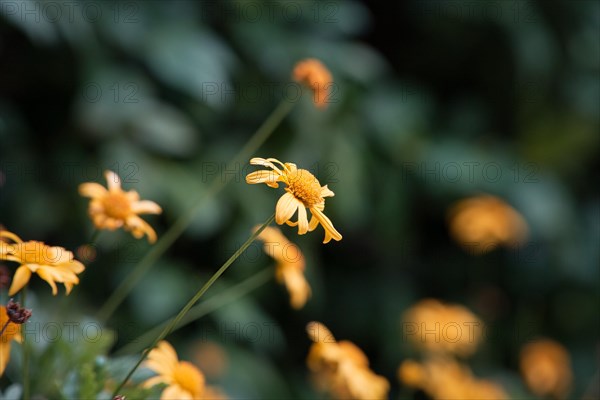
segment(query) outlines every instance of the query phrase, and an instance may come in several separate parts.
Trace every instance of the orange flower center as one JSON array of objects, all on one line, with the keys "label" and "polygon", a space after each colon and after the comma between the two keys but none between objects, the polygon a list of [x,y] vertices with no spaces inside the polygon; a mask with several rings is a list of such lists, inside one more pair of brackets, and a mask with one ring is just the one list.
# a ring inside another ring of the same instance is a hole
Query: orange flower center
[{"label": "orange flower center", "polygon": [[303,169],[299,169],[291,173],[287,174],[288,187],[285,189],[295,197],[303,202],[307,208],[323,201],[321,194],[321,185],[314,175],[313,175],[308,171]]},{"label": "orange flower center", "polygon": [[185,361],[183,361],[178,363],[173,372],[173,378],[176,384],[186,391],[190,393],[194,398],[198,398],[202,394],[204,387],[204,377],[194,365]]},{"label": "orange flower center", "polygon": [[123,192],[114,192],[106,195],[103,199],[103,203],[106,215],[107,215],[115,219],[124,220],[131,214],[131,210],[130,201]]}]

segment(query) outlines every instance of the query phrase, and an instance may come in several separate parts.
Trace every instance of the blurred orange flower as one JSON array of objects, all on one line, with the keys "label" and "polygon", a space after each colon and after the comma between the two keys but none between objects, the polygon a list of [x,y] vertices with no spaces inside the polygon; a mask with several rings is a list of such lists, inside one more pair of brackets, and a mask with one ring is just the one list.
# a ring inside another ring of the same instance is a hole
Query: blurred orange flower
[{"label": "blurred orange flower", "polygon": [[480,319],[465,307],[457,304],[444,304],[435,299],[424,299],[415,304],[405,312],[402,318],[404,339],[410,340],[415,347],[425,352],[439,354],[453,354],[465,357],[474,353],[481,341],[484,325]]},{"label": "blurred orange flower", "polygon": [[32,273],[36,273],[51,286],[53,295],[57,294],[56,282],[64,283],[67,296],[71,291],[74,285],[80,283],[77,275],[85,270],[84,265],[74,259],[73,253],[61,247],[46,246],[43,242],[33,241],[23,242],[16,234],[6,231],[0,231],[0,238],[10,239],[13,243],[0,240],[0,260],[14,261],[21,264],[15,273],[8,295],[13,295],[23,288],[29,281]]},{"label": "blurred orange flower", "polygon": [[568,395],[572,380],[571,364],[569,355],[565,348],[559,343],[549,339],[540,339],[524,346],[521,351],[520,356],[520,369],[525,382],[531,391],[538,396],[550,396],[557,399],[565,399]]},{"label": "blurred orange flower", "polygon": [[327,105],[330,86],[332,85],[333,79],[329,70],[318,60],[313,58],[309,58],[298,62],[293,69],[292,78],[296,81],[305,85],[312,90],[314,98],[313,99],[316,106],[322,109],[326,107]]},{"label": "blurred orange flower", "polygon": [[407,360],[402,363],[398,370],[399,379],[405,386],[422,390],[434,400],[501,400],[509,398],[502,387],[491,381],[475,378],[468,367],[448,357],[431,357],[422,363],[411,360]]},{"label": "blurred orange flower", "polygon": [[94,182],[84,183],[79,186],[79,192],[81,196],[87,197],[91,198],[88,211],[93,222],[97,229],[115,230],[121,227],[131,232],[134,237],[139,239],[146,234],[150,243],[154,243],[157,239],[156,234],[152,227],[139,217],[139,214],[160,214],[162,211],[161,207],[153,201],[144,200],[140,200],[139,194],[134,190],[126,192],[122,190],[120,178],[114,172],[107,170],[105,173],[108,189],[99,184]]},{"label": "blurred orange flower", "polygon": [[0,304],[0,329],[2,330],[0,336],[0,376],[2,376],[10,359],[11,341],[14,340],[20,343],[22,342],[21,329],[20,325],[9,321],[10,321],[6,311],[6,307]]},{"label": "blurred orange flower", "polygon": [[[342,239],[342,235],[336,230],[328,217],[323,213],[325,206],[325,197],[333,197],[334,193],[326,186],[321,186],[319,181],[308,170],[298,169],[294,163],[283,163],[273,158],[254,158],[250,160],[250,164],[264,166],[272,170],[259,170],[246,175],[246,183],[251,184],[264,183],[273,188],[278,188],[278,182],[282,182],[287,186],[285,189],[286,193],[280,198],[276,206],[276,223],[280,225],[286,223],[291,226],[298,226],[298,233],[301,235],[314,230],[320,223],[325,231],[325,237],[323,243],[327,243],[332,239],[338,241]],[[299,219],[295,222],[289,221],[297,211]],[[306,208],[310,210],[312,217],[309,223],[307,215]],[[274,164],[278,164],[281,168]]]},{"label": "blurred orange flower", "polygon": [[[299,309],[304,306],[311,294],[311,289],[304,275],[305,265],[305,260],[299,248],[285,237],[278,228],[270,227],[266,227],[257,238],[264,242],[264,250],[266,254],[275,259],[276,263],[275,277],[278,282],[285,285],[290,296],[290,303],[293,308]],[[254,230],[258,230],[258,225]]]},{"label": "blurred orange flower", "polygon": [[384,377],[377,375],[369,369],[369,363],[365,354],[355,345],[348,341],[337,342],[329,330],[319,322],[312,322],[307,325],[308,335],[313,342],[307,358],[307,364],[313,375],[313,381],[318,389],[338,399],[364,399],[374,400],[387,398],[390,386],[388,381]]},{"label": "blurred orange flower", "polygon": [[459,201],[449,209],[448,216],[451,234],[457,242],[467,249],[472,249],[474,254],[482,254],[490,251],[499,245],[514,246],[521,244],[526,240],[528,232],[527,224],[521,215],[509,205],[500,199],[490,195],[483,195]]},{"label": "blurred orange flower", "polygon": [[157,376],[150,378],[144,382],[143,386],[147,388],[152,387],[158,384],[167,384],[161,395],[161,400],[215,399],[216,398],[223,399],[227,398],[217,389],[205,385],[205,378],[201,371],[192,364],[185,361],[179,361],[178,357],[173,347],[167,341],[161,341],[149,354],[147,360],[144,365],[158,374]]}]

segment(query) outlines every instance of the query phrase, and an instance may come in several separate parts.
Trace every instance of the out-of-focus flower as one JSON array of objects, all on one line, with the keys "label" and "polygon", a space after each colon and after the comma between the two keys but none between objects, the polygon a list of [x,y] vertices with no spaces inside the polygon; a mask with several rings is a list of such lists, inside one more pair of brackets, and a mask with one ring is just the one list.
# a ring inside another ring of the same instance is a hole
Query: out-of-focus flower
[{"label": "out-of-focus flower", "polygon": [[509,205],[500,199],[490,195],[482,195],[459,201],[449,209],[448,216],[451,234],[458,243],[475,254],[482,254],[490,251],[500,245],[511,246],[516,246],[523,243],[527,239],[528,229],[527,224],[521,215]]},{"label": "out-of-focus flower", "polygon": [[348,341],[337,342],[329,330],[319,322],[310,322],[307,327],[308,335],[313,342],[307,358],[307,364],[313,375],[313,380],[318,390],[325,392],[337,399],[370,399],[374,400],[387,398],[389,387],[389,383],[384,377],[377,375],[369,369],[369,364],[366,355],[355,345]]},{"label": "out-of-focus flower", "polygon": [[422,390],[434,400],[501,400],[509,398],[501,386],[491,381],[474,377],[469,368],[448,357],[432,357],[421,363],[411,360],[403,361],[398,370],[398,375],[400,380],[405,386]]},{"label": "out-of-focus flower", "polygon": [[[325,231],[325,237],[323,243],[327,243],[332,239],[338,241],[342,239],[342,235],[336,230],[328,217],[323,213],[325,206],[325,197],[331,197],[335,194],[326,186],[321,186],[319,181],[308,170],[298,169],[294,163],[283,163],[273,158],[254,158],[250,160],[250,164],[264,166],[272,170],[261,170],[250,173],[246,177],[246,183],[251,184],[264,183],[273,188],[278,188],[278,182],[283,182],[286,186],[285,193],[279,200],[276,206],[276,223],[280,225],[286,223],[291,226],[298,226],[298,233],[301,235],[314,230],[320,223]],[[297,211],[299,219],[295,222],[290,220]],[[306,208],[310,210],[312,217],[309,223],[307,215]]]},{"label": "out-of-focus flower", "polygon": [[209,341],[202,339],[193,347],[193,361],[208,378],[216,378],[222,376],[228,367],[228,358],[226,352],[221,345],[213,341]]},{"label": "out-of-focus flower", "polygon": [[146,234],[150,243],[156,242],[156,234],[151,226],[138,216],[141,214],[160,214],[162,211],[161,207],[153,201],[144,200],[140,200],[139,194],[133,190],[126,192],[122,190],[120,178],[114,172],[107,170],[105,173],[108,189],[97,183],[93,182],[84,183],[79,186],[79,192],[82,196],[91,198],[88,211],[93,222],[97,229],[115,230],[122,227],[126,230],[130,231],[135,238],[141,238]]},{"label": "out-of-focus flower", "polygon": [[[285,285],[290,296],[290,303],[293,308],[299,309],[304,306],[311,294],[311,289],[304,275],[305,265],[305,260],[299,248],[285,237],[278,228],[270,227],[266,227],[257,238],[264,242],[264,252],[275,260],[276,264],[275,276],[278,282]],[[259,227],[254,227],[255,232]]]},{"label": "out-of-focus flower", "polygon": [[2,376],[10,359],[11,340],[14,340],[18,342],[22,342],[21,331],[21,326],[11,321],[8,314],[5,306],[0,305],[0,328],[1,332],[0,337],[0,376]]},{"label": "out-of-focus flower", "polygon": [[292,78],[296,81],[303,84],[312,90],[313,94],[313,101],[318,108],[324,109],[329,101],[329,95],[333,80],[332,76],[329,70],[317,59],[310,58],[298,62],[293,69]]},{"label": "out-of-focus flower", "polygon": [[161,400],[215,399],[227,399],[218,389],[207,386],[205,382],[205,378],[201,371],[191,363],[186,361],[179,361],[178,357],[173,347],[167,341],[161,341],[149,354],[147,360],[144,365],[158,374],[157,376],[150,378],[144,382],[144,387],[152,387],[158,384],[167,384],[161,395]]},{"label": "out-of-focus flower", "polygon": [[29,281],[32,273],[36,273],[51,286],[53,295],[57,294],[56,281],[65,285],[67,296],[71,291],[74,285],[79,283],[78,274],[84,271],[84,265],[74,259],[73,253],[61,247],[46,245],[42,242],[34,241],[23,242],[16,234],[6,231],[0,231],[0,236],[13,242],[0,241],[0,260],[17,262],[21,264],[16,271],[8,295],[13,295],[23,288]]},{"label": "out-of-focus flower", "polygon": [[521,351],[520,356],[520,369],[525,382],[531,391],[538,396],[549,396],[558,399],[565,399],[568,395],[572,380],[571,364],[569,355],[565,348],[560,344],[550,339],[540,339],[524,346]]},{"label": "out-of-focus flower", "polygon": [[444,304],[435,299],[425,299],[420,301],[407,310],[402,317],[402,329],[404,338],[411,340],[414,346],[424,352],[435,354],[454,354],[465,357],[475,352],[482,338],[483,322],[468,309],[458,304]]}]

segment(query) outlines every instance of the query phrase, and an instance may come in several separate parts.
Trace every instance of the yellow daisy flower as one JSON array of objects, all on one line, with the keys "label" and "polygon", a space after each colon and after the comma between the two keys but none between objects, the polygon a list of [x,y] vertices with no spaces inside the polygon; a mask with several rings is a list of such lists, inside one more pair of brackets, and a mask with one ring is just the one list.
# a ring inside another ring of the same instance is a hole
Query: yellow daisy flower
[{"label": "yellow daisy flower", "polygon": [[2,376],[10,359],[11,341],[14,340],[20,343],[22,342],[21,329],[20,325],[15,323],[11,322],[7,314],[5,305],[0,305],[0,328],[2,332],[0,336],[0,376]]},{"label": "yellow daisy flower", "polygon": [[[305,265],[305,260],[298,246],[292,243],[283,235],[279,229],[272,227],[267,227],[259,234],[258,239],[264,241],[264,250],[266,254],[276,260],[276,268],[275,275],[278,282],[284,284],[290,296],[290,304],[295,309],[299,309],[304,306],[311,294],[311,289],[304,275]],[[258,230],[258,225],[254,230]]]},{"label": "yellow daisy flower", "polygon": [[[338,241],[342,239],[342,235],[336,230],[328,217],[323,213],[325,206],[325,197],[333,197],[334,193],[326,185],[322,186],[313,174],[304,169],[298,169],[294,163],[283,163],[273,158],[254,158],[250,160],[250,164],[263,166],[272,169],[272,171],[264,170],[255,171],[246,176],[246,182],[250,184],[264,183],[273,188],[278,188],[278,181],[286,184],[286,192],[279,200],[276,206],[275,222],[280,225],[286,223],[291,226],[298,226],[298,233],[301,235],[314,230],[320,223],[325,231],[325,237],[323,243],[327,243],[332,239]],[[295,222],[290,220],[297,211],[299,219]],[[310,222],[308,220],[306,209],[307,207],[312,215]]]},{"label": "yellow daisy flower", "polygon": [[0,241],[0,260],[14,261],[22,264],[16,271],[8,294],[13,295],[23,288],[29,281],[32,273],[36,273],[51,286],[53,295],[57,294],[56,282],[64,283],[67,296],[71,291],[74,285],[80,283],[77,275],[85,270],[84,265],[74,259],[73,253],[61,247],[46,245],[42,242],[34,241],[23,242],[16,234],[6,231],[0,231],[0,238],[8,239],[15,243]]},{"label": "yellow daisy flower", "polygon": [[226,398],[218,389],[206,385],[203,373],[195,366],[191,363],[186,361],[179,361],[177,354],[172,346],[167,341],[161,341],[149,354],[145,366],[159,375],[145,381],[143,386],[147,388],[160,384],[167,384],[161,395],[161,400],[180,400]]},{"label": "yellow daisy flower", "polygon": [[327,393],[337,399],[363,399],[368,400],[387,399],[390,386],[388,381],[383,377],[375,374],[369,367],[366,355],[352,342],[344,341],[337,342],[331,333],[322,323],[312,322],[307,325],[307,331],[310,339],[314,342],[307,358],[307,364],[312,373],[313,382],[319,390]]},{"label": "yellow daisy flower", "polygon": [[140,200],[139,194],[134,190],[126,192],[122,190],[120,178],[114,172],[107,170],[105,173],[108,189],[97,183],[92,182],[84,183],[79,186],[79,192],[82,196],[91,198],[88,212],[96,228],[100,229],[115,230],[122,227],[126,230],[131,231],[133,236],[138,239],[146,235],[150,244],[156,241],[156,234],[152,227],[139,217],[139,214],[160,214],[162,211],[161,207],[153,201],[144,200]]},{"label": "yellow daisy flower", "polygon": [[313,100],[316,106],[322,109],[327,106],[328,100],[329,90],[333,80],[331,73],[318,59],[310,58],[298,62],[293,69],[292,78],[296,81],[305,85],[313,91]]}]

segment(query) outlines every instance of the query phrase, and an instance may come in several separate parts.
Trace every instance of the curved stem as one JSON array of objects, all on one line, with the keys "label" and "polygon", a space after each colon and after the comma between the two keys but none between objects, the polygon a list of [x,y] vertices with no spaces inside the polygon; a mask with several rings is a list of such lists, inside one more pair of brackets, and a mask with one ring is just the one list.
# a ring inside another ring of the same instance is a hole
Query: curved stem
[{"label": "curved stem", "polygon": [[[160,256],[174,243],[190,224],[198,211],[204,204],[205,200],[215,195],[223,189],[230,180],[231,175],[226,174],[222,179],[214,179],[207,191],[197,198],[190,209],[179,217],[175,222],[161,237],[151,249],[136,265],[131,272],[116,289],[98,312],[97,319],[101,322],[106,322],[130,292]],[[279,124],[292,109],[296,103],[290,102],[284,99],[280,103],[239,152],[228,164],[228,168],[250,158],[274,131]]]},{"label": "curved stem", "polygon": [[249,237],[246,241],[212,276],[196,293],[172,320],[168,324],[154,340],[150,346],[142,354],[140,358],[121,383],[117,387],[113,393],[112,397],[116,396],[122,388],[145,359],[151,350],[162,340],[173,331],[183,318],[194,305],[214,283],[228,268],[250,245],[267,226],[274,221],[275,215],[274,213],[260,228]]},{"label": "curved stem", "polygon": [[[186,316],[182,318],[178,324],[173,327],[173,332],[209,314],[218,309],[227,305],[249,293],[267,282],[273,276],[273,272],[272,268],[267,268],[241,282],[222,291],[190,309]],[[153,340],[172,319],[170,319],[152,328],[116,351],[113,355],[118,356],[143,350],[152,343]]]}]

